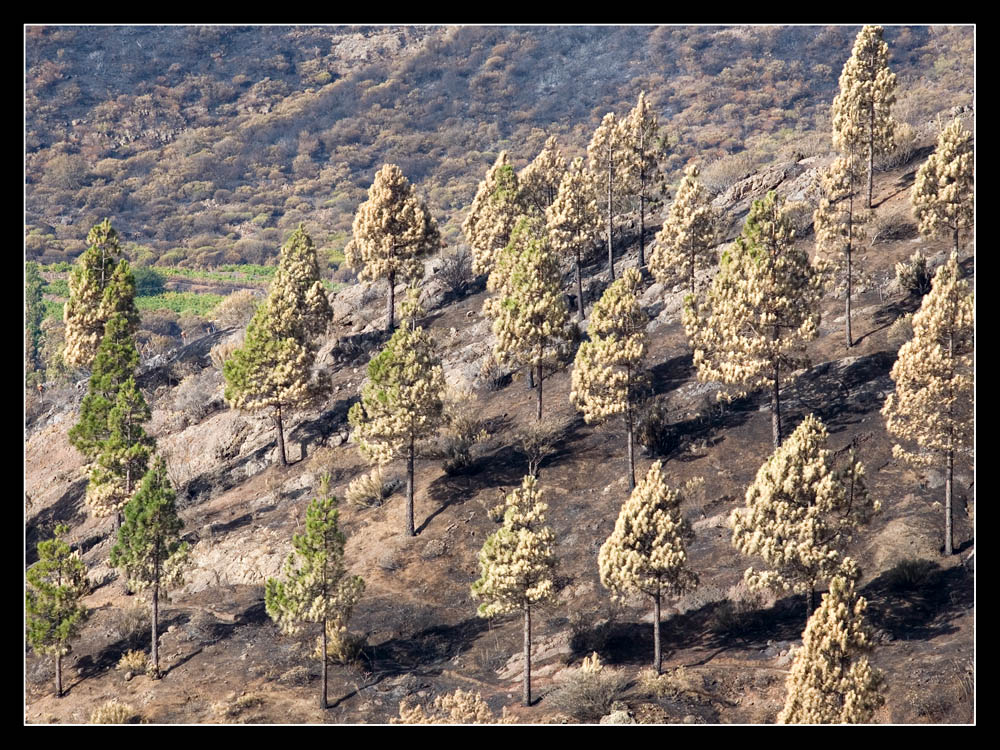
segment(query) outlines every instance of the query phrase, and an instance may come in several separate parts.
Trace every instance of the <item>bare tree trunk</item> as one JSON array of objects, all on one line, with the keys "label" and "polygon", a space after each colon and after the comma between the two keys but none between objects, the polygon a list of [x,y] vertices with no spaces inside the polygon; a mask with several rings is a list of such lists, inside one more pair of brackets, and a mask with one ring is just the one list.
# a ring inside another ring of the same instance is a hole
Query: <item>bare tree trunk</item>
[{"label": "bare tree trunk", "polygon": [[582,282],[581,264],[579,251],[577,251],[576,258],[576,274],[578,310],[578,320],[582,323],[584,320],[584,304]]},{"label": "bare tree trunk", "polygon": [[869,108],[868,153],[867,196],[866,208],[872,209],[873,183],[874,136],[874,102],[872,102]]},{"label": "bare tree trunk", "polygon": [[322,692],[320,702],[321,709],[326,709],[328,705],[327,697],[328,677],[327,637],[326,626],[326,621],[321,622],[322,634]]},{"label": "bare tree trunk", "polygon": [[530,606],[524,608],[523,633],[523,657],[524,661],[523,680],[523,706],[531,706],[530,669],[531,620]]},{"label": "bare tree trunk", "polygon": [[63,691],[61,671],[61,665],[62,655],[57,652],[55,656],[55,677],[56,693],[57,697],[63,697]]},{"label": "bare tree trunk", "polygon": [[629,487],[630,491],[635,489],[634,433],[634,428],[631,401],[631,373],[630,366],[627,370],[627,381],[626,400],[627,398],[625,417],[627,436],[627,448]]},{"label": "bare tree trunk", "polygon": [[608,246],[609,268],[609,278],[612,283],[615,279],[614,270],[614,262],[612,236],[613,230],[612,197],[613,167],[611,163],[609,154],[608,189],[607,188],[608,233],[607,242]]},{"label": "bare tree trunk", "polygon": [[537,407],[536,420],[541,421],[542,417],[543,379],[542,365],[540,362],[537,366]]},{"label": "bare tree trunk", "polygon": [[394,328],[394,300],[395,278],[395,272],[391,272],[388,276],[389,293],[388,300],[388,315],[386,331],[388,332],[392,332]]},{"label": "bare tree trunk", "polygon": [[956,223],[954,230],[954,250],[957,254],[959,250],[959,228]]},{"label": "bare tree trunk", "polygon": [[[775,448],[779,447],[781,443],[780,408],[780,390],[779,365],[776,360],[774,364],[774,369],[771,410],[772,422],[772,430],[773,444]],[[777,338],[777,332],[774,337]]]},{"label": "bare tree trunk", "polygon": [[414,443],[414,439],[411,432],[407,453],[407,504],[406,508],[407,518],[407,534],[412,537],[415,536],[414,515]]},{"label": "bare tree trunk", "polygon": [[158,619],[159,561],[155,565],[154,583],[152,589],[152,610],[151,633],[152,642],[151,647],[152,671],[153,677],[158,679],[160,675],[158,657]]},{"label": "bare tree trunk", "polygon": [[645,271],[646,265],[644,251],[644,216],[645,204],[644,197],[645,181],[643,177],[641,189],[640,190],[640,220],[638,270],[642,273]]},{"label": "bare tree trunk", "polygon": [[661,674],[662,655],[661,652],[660,626],[661,614],[661,600],[660,593],[653,596],[654,602],[654,668],[657,675]]},{"label": "bare tree trunk", "polygon": [[806,612],[806,624],[814,612],[816,607],[815,602],[815,584],[810,582],[809,589],[805,594]]},{"label": "bare tree trunk", "polygon": [[845,313],[847,348],[850,349],[853,345],[853,341],[851,325],[851,306],[852,284],[852,232],[853,210],[853,192],[849,197],[848,232],[848,241],[846,251],[847,269],[846,309]]},{"label": "bare tree trunk", "polygon": [[954,451],[950,449],[947,455],[947,464],[945,490],[945,536],[944,553],[947,557],[953,554],[953,516],[952,512],[954,459]]},{"label": "bare tree trunk", "polygon": [[281,409],[281,405],[279,403],[276,407],[275,420],[278,432],[278,441],[279,445],[281,462],[283,466],[288,466],[288,465],[283,434],[283,425]]}]

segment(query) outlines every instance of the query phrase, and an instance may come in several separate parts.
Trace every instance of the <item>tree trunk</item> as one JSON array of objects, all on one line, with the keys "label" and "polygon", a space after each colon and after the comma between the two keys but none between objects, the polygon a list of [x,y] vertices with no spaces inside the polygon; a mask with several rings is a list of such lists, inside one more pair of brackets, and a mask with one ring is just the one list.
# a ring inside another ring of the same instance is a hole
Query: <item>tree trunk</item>
[{"label": "tree trunk", "polygon": [[321,622],[322,634],[322,690],[320,702],[321,709],[328,708],[327,694],[328,678],[327,638],[326,625],[326,621]]},{"label": "tree trunk", "polygon": [[159,678],[160,674],[158,663],[158,595],[159,563],[157,562],[155,568],[155,581],[153,585],[152,596],[151,643],[152,674],[154,678]]},{"label": "tree trunk", "polygon": [[629,488],[630,492],[635,489],[634,433],[634,428],[631,404],[631,377],[630,368],[627,368],[627,381],[626,400],[627,398],[625,417],[627,437],[627,449]]},{"label": "tree trunk", "polygon": [[613,263],[614,263],[612,238],[613,228],[612,199],[613,165],[611,165],[609,156],[608,186],[607,193],[607,200],[608,222],[607,220],[608,233],[607,242],[608,246],[609,268],[609,278],[612,283],[615,279]]},{"label": "tree trunk", "polygon": [[526,378],[527,388],[530,390],[535,387],[535,382],[534,367],[530,364],[526,366],[526,372],[527,376]]},{"label": "tree trunk", "polygon": [[853,342],[851,324],[851,305],[852,283],[852,236],[853,204],[853,193],[849,198],[848,229],[848,241],[846,250],[847,272],[846,307],[845,315],[846,331],[846,341],[848,350],[853,346]]},{"label": "tree trunk", "polygon": [[536,419],[541,422],[542,416],[542,406],[543,390],[542,386],[543,380],[542,364],[540,362],[537,366],[537,408]]},{"label": "tree trunk", "polygon": [[531,620],[530,606],[524,608],[523,633],[523,657],[524,661],[523,680],[523,706],[531,706],[530,669]]},{"label": "tree trunk", "polygon": [[579,251],[577,251],[576,258],[576,274],[577,290],[578,312],[578,319],[581,324],[584,320],[584,306],[582,282],[582,277],[580,257]]},{"label": "tree trunk", "polygon": [[661,650],[660,627],[661,613],[661,601],[660,592],[653,596],[654,602],[654,616],[653,620],[654,628],[654,668],[657,675],[661,674],[661,661],[662,657]]},{"label": "tree trunk", "polygon": [[867,190],[867,201],[866,208],[872,209],[873,183],[874,136],[874,102],[872,102],[869,109],[869,120],[868,159]]},{"label": "tree trunk", "polygon": [[407,453],[407,504],[406,508],[407,518],[407,532],[410,537],[415,536],[414,515],[414,439],[411,432]]},{"label": "tree trunk", "polygon": [[945,536],[944,553],[947,557],[953,554],[953,516],[952,512],[954,459],[954,453],[953,449],[949,449],[947,456],[947,465],[945,485]]},{"label": "tree trunk", "polygon": [[959,228],[956,223],[956,225],[954,228],[954,250],[957,255],[959,248]]},{"label": "tree trunk", "polygon": [[276,405],[275,420],[278,432],[278,439],[281,462],[283,466],[288,466],[283,433],[283,425],[281,409],[281,404]]},{"label": "tree trunk", "polygon": [[[779,447],[781,443],[780,408],[780,379],[779,364],[775,361],[774,366],[774,370],[771,407],[773,444],[775,448]],[[777,338],[777,331],[774,336]]]},{"label": "tree trunk", "polygon": [[816,607],[815,602],[815,584],[811,582],[805,596],[806,610],[806,624],[814,612]]},{"label": "tree trunk", "polygon": [[55,675],[56,695],[61,698],[63,695],[63,691],[61,671],[61,665],[62,655],[56,652],[55,661]]},{"label": "tree trunk", "polygon": [[640,190],[640,221],[639,244],[638,270],[642,273],[644,272],[646,265],[644,253],[644,212],[645,208],[644,193],[644,184],[645,180],[643,178]]},{"label": "tree trunk", "polygon": [[390,272],[388,276],[389,293],[388,300],[388,315],[386,331],[391,333],[394,328],[394,299],[395,277],[395,272]]}]

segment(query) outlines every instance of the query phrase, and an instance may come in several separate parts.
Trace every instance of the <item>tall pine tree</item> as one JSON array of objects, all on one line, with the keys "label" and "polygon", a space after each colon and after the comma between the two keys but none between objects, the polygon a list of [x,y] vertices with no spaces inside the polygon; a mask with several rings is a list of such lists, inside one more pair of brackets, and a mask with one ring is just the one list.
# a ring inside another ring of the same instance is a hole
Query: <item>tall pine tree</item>
[{"label": "tall pine tree", "polygon": [[555,200],[559,191],[559,187],[567,168],[566,161],[557,147],[555,136],[550,136],[545,143],[543,149],[533,161],[520,172],[518,179],[521,203],[526,211],[544,217],[548,208]]},{"label": "tall pine tree", "polygon": [[56,696],[63,697],[62,657],[71,652],[71,642],[78,636],[80,628],[89,616],[89,609],[80,601],[89,590],[85,564],[63,539],[70,529],[64,524],[56,525],[54,538],[39,543],[37,547],[39,560],[25,572],[27,582],[25,610],[26,635],[29,645],[38,653],[54,656]]},{"label": "tall pine tree", "polygon": [[890,71],[888,64],[888,46],[883,40],[884,29],[880,26],[866,25],[857,35],[851,56],[845,64],[839,80],[840,90],[833,103],[832,112],[834,147],[850,158],[867,158],[867,209],[872,207],[874,159],[879,155],[891,153],[894,148],[895,122],[891,115],[891,108],[895,101],[896,75]]},{"label": "tall pine tree", "polygon": [[384,465],[401,453],[405,454],[407,463],[406,533],[415,536],[414,513],[414,462],[416,442],[437,432],[443,419],[445,383],[443,369],[433,341],[429,334],[412,322],[416,316],[415,288],[405,308],[410,321],[395,332],[383,350],[369,361],[368,380],[362,385],[360,402],[353,405],[348,415],[361,451],[372,461]]},{"label": "tall pine tree", "polygon": [[901,347],[890,375],[895,384],[895,390],[887,399],[882,411],[889,432],[906,443],[915,445],[917,450],[908,449],[898,444],[892,449],[895,456],[917,466],[937,466],[945,472],[945,510],[944,555],[951,555],[953,550],[953,491],[955,458],[972,452],[975,433],[974,406],[974,297],[961,276],[956,253],[952,253],[948,262],[939,268],[934,277],[931,290],[924,298],[920,309],[913,317],[913,338]]},{"label": "tall pine tree", "polygon": [[481,576],[472,586],[472,596],[483,600],[476,613],[481,617],[491,617],[521,611],[523,618],[523,662],[522,699],[525,706],[531,705],[531,614],[533,609],[551,600],[555,596],[554,575],[556,564],[553,533],[546,524],[544,515],[549,506],[542,501],[543,492],[531,475],[523,477],[522,486],[506,496],[503,507],[504,518],[502,527],[485,541],[479,555]]},{"label": "tall pine tree", "polygon": [[587,423],[601,423],[616,415],[623,416],[626,431],[629,490],[635,488],[634,431],[634,405],[646,344],[646,325],[649,317],[638,306],[642,280],[638,269],[628,269],[620,278],[610,285],[593,309],[588,330],[589,340],[582,343],[577,351],[572,377],[571,402],[583,412]]},{"label": "tall pine tree", "polygon": [[638,203],[639,217],[639,247],[638,266],[641,272],[646,267],[645,246],[645,219],[647,211],[654,208],[660,203],[663,188],[661,166],[667,152],[667,140],[659,125],[658,118],[647,102],[645,92],[640,92],[637,103],[624,121],[625,146],[627,155],[625,163],[626,182]]},{"label": "tall pine tree", "polygon": [[478,274],[490,274],[500,254],[507,245],[518,218],[526,213],[518,176],[514,170],[507,151],[502,151],[480,184],[462,228],[466,240],[473,253],[473,271]]},{"label": "tall pine tree", "polygon": [[372,281],[385,278],[388,284],[387,317],[386,332],[394,329],[395,287],[400,282],[419,281],[423,275],[423,258],[438,251],[443,245],[437,223],[398,166],[386,163],[376,174],[368,193],[368,200],[359,206],[352,227],[352,239],[344,250],[347,262],[352,269],[360,269],[359,279]]},{"label": "tall pine tree", "polygon": [[661,670],[660,624],[662,598],[667,595],[677,596],[693,589],[698,583],[698,576],[687,567],[687,547],[694,538],[690,525],[680,512],[683,494],[668,487],[661,473],[661,461],[651,466],[646,476],[632,492],[620,512],[613,532],[599,550],[598,561],[602,584],[620,596],[635,593],[651,597],[654,608],[654,667],[658,675]]},{"label": "tall pine tree", "polygon": [[318,495],[307,507],[305,533],[293,537],[294,552],[290,553],[284,567],[284,581],[267,579],[265,594],[266,611],[285,634],[297,634],[305,623],[318,624],[320,630],[322,670],[321,708],[327,708],[328,664],[328,634],[332,632],[342,637],[354,606],[364,592],[365,584],[361,577],[348,575],[344,561],[345,536],[339,528],[338,499],[330,493],[330,475],[322,476]]},{"label": "tall pine tree", "polygon": [[282,465],[288,465],[284,437],[284,420],[288,411],[307,402],[324,391],[322,374],[312,372],[321,337],[332,316],[328,298],[320,280],[315,251],[311,238],[300,225],[282,248],[277,272],[265,303],[259,306],[247,329],[243,347],[234,351],[223,367],[226,380],[225,398],[233,407],[253,412],[270,409],[278,434],[278,444]]},{"label": "tall pine tree", "polygon": [[699,171],[696,165],[690,165],[686,171],[660,231],[654,239],[655,245],[650,257],[649,268],[658,282],[669,287],[686,281],[691,294],[695,294],[695,282],[697,272],[717,265],[717,258],[713,250],[716,234],[716,215],[712,209],[708,193],[698,180]]},{"label": "tall pine tree", "polygon": [[153,677],[160,677],[158,642],[159,606],[161,595],[166,600],[168,590],[182,583],[184,566],[187,562],[189,545],[179,537],[184,524],[177,514],[175,492],[168,477],[165,460],[160,456],[143,478],[140,489],[125,507],[125,519],[118,533],[118,540],[111,552],[111,565],[122,570],[131,589],[136,592],[149,590],[151,597],[151,668]]},{"label": "tall pine tree", "polygon": [[780,415],[780,388],[794,370],[806,365],[805,346],[818,332],[822,276],[813,267],[805,251],[793,246],[794,230],[784,208],[784,202],[772,190],[765,199],[754,201],[740,237],[723,253],[720,266],[704,301],[689,299],[683,314],[684,326],[694,351],[694,363],[700,381],[717,381],[749,391],[764,387],[770,387],[773,445],[779,447],[782,437]]},{"label": "tall pine tree", "polygon": [[940,133],[935,150],[918,171],[911,194],[911,201],[921,234],[929,237],[943,232],[953,236],[953,251],[959,252],[959,230],[971,228],[974,218],[974,199],[975,195],[973,135],[963,128],[960,120],[956,119]]},{"label": "tall pine tree", "polygon": [[596,182],[601,185],[602,200],[606,200],[606,219],[609,272],[609,281],[615,281],[614,268],[613,233],[614,217],[618,213],[623,196],[629,194],[628,171],[628,162],[629,156],[627,135],[624,125],[613,113],[607,113],[596,130],[588,147],[589,169]]}]

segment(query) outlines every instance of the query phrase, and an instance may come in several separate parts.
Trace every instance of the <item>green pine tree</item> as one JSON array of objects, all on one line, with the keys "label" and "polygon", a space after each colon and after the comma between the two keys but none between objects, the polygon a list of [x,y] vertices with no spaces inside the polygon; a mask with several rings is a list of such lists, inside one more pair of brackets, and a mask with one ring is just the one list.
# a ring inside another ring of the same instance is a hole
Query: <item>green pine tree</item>
[{"label": "green pine tree", "polygon": [[177,514],[175,492],[168,477],[164,459],[159,457],[143,478],[140,489],[125,507],[125,520],[118,532],[118,540],[111,552],[111,566],[122,569],[132,591],[151,590],[151,669],[154,677],[159,677],[158,638],[159,602],[161,595],[166,599],[167,589],[182,584],[182,570],[188,556],[188,542],[181,542],[180,535],[183,523]]},{"label": "green pine tree", "polygon": [[306,532],[293,537],[294,552],[289,555],[284,568],[285,580],[267,579],[265,595],[266,611],[285,634],[296,634],[306,623],[319,624],[321,635],[322,679],[321,708],[327,708],[328,668],[327,664],[328,634],[332,632],[338,637],[343,635],[352,610],[364,591],[365,585],[362,577],[348,575],[344,562],[345,535],[339,529],[338,499],[330,493],[330,478],[329,474],[322,476],[319,494],[309,505],[306,514]]},{"label": "green pine tree", "polygon": [[80,601],[90,588],[86,577],[86,565],[62,538],[69,530],[68,526],[61,524],[55,528],[55,537],[37,544],[39,561],[25,572],[27,583],[25,613],[27,641],[37,653],[54,655],[55,659],[55,680],[57,697],[63,695],[61,668],[63,656],[71,651],[70,643],[77,637],[80,628],[88,617],[89,611]]},{"label": "green pine tree", "polygon": [[328,299],[320,281],[314,246],[301,225],[282,248],[277,272],[265,303],[259,306],[247,329],[243,347],[235,351],[225,363],[223,369],[226,381],[225,398],[233,407],[253,412],[271,409],[277,432],[282,465],[288,465],[284,437],[284,416],[290,408],[302,405],[323,391],[324,380],[318,374],[314,380],[313,366],[321,335],[332,317]]},{"label": "green pine tree", "polygon": [[40,272],[38,264],[34,262],[25,262],[25,367],[26,373],[44,369],[41,357],[42,335],[42,324],[45,312],[43,297],[43,292],[45,281]]}]

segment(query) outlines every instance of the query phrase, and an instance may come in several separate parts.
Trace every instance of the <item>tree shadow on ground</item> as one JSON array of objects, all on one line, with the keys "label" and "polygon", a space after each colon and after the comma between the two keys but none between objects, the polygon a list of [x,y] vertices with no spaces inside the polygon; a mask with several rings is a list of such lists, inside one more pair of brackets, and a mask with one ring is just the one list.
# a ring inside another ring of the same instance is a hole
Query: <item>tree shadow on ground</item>
[{"label": "tree shadow on ground", "polygon": [[952,621],[974,606],[974,576],[962,565],[942,569],[937,562],[926,560],[908,560],[898,564],[868,584],[861,592],[868,602],[866,617],[873,627],[884,631],[895,640],[926,640],[957,631]]},{"label": "tree shadow on ground", "polygon": [[288,432],[288,443],[299,443],[302,447],[302,455],[305,456],[305,445],[318,443],[325,444],[328,439],[341,428],[347,425],[347,415],[350,409],[360,399],[356,394],[346,398],[340,399],[314,419],[302,421]]},{"label": "tree shadow on ground", "polygon": [[659,395],[667,393],[675,389],[681,384],[691,379],[695,374],[693,363],[693,356],[691,352],[685,352],[684,354],[668,359],[649,368],[646,373],[648,386],[652,395]]},{"label": "tree shadow on ground", "polygon": [[364,648],[363,655],[374,671],[387,675],[395,675],[422,670],[441,670],[448,661],[469,650],[482,633],[489,628],[489,620],[476,616],[452,625],[436,625],[425,628],[406,637],[395,638],[374,646],[369,645]]},{"label": "tree shadow on ground", "polygon": [[82,508],[84,495],[89,480],[85,477],[72,483],[59,499],[49,507],[36,514],[25,530],[25,563],[28,568],[38,560],[37,544],[53,537],[55,526],[63,522],[72,527],[81,523],[86,519]]},{"label": "tree shadow on ground", "polygon": [[693,461],[703,457],[702,453],[692,452],[692,447],[702,444],[715,444],[720,440],[719,433],[741,426],[759,409],[761,394],[749,394],[743,398],[735,399],[730,403],[712,402],[693,416],[680,421],[667,423],[660,428],[660,434],[655,447],[643,446],[644,452],[649,455],[684,462]]},{"label": "tree shadow on ground", "polygon": [[786,406],[782,415],[783,422],[789,426],[797,423],[810,412],[821,419],[831,432],[836,432],[850,424],[856,424],[865,415],[881,409],[883,404],[882,391],[896,358],[893,352],[881,351],[848,361],[839,360],[823,363],[809,370],[784,390],[782,397]]}]

